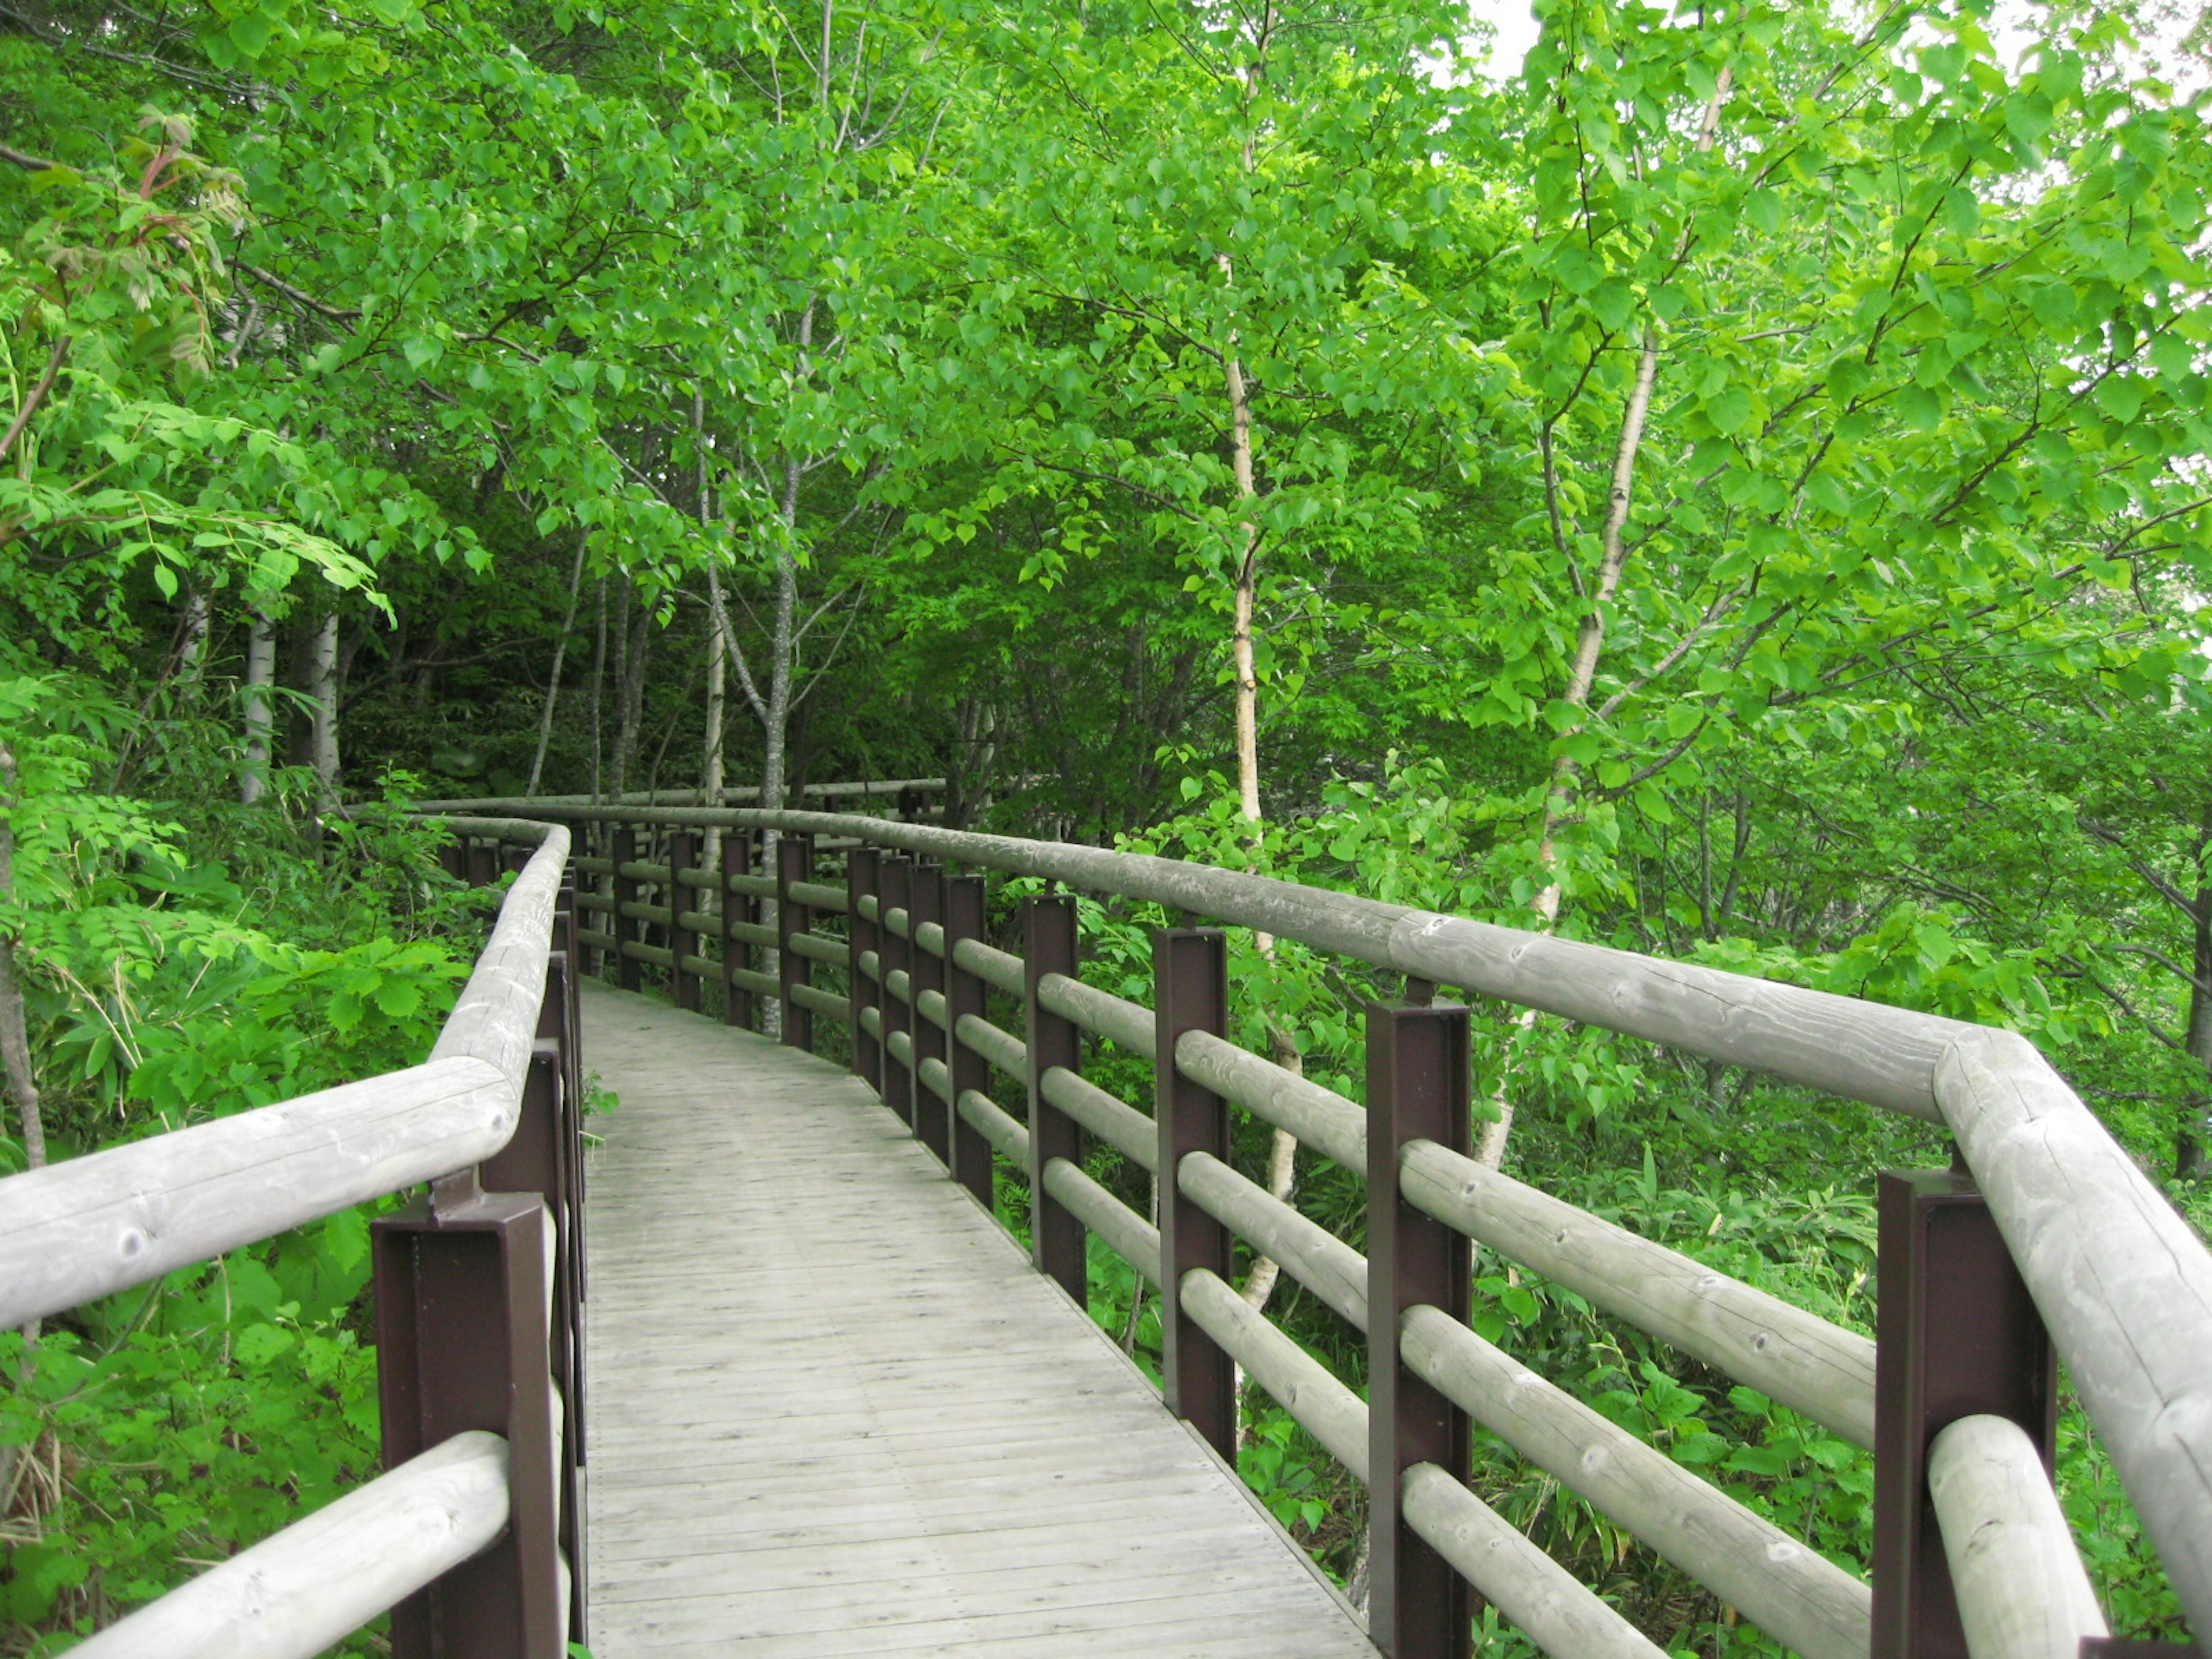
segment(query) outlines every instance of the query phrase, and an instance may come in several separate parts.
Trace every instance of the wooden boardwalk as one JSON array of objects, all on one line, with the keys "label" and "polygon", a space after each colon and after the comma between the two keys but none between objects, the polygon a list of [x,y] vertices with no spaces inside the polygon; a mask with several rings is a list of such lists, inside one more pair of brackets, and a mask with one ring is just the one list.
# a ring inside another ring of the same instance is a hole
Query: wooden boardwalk
[{"label": "wooden boardwalk", "polygon": [[830,1063],[585,981],[584,1060],[621,1098],[590,1164],[588,1382],[592,1650],[596,1659],[709,1654],[1162,1659],[1375,1659],[1358,1623],[1200,1442],[1165,1413],[1151,1387],[857,1081]]}]

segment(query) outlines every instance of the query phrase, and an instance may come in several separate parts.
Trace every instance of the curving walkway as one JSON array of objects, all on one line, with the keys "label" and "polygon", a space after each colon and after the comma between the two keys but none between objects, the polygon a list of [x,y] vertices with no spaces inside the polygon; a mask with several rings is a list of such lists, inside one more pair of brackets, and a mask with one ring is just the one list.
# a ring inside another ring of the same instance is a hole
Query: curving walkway
[{"label": "curving walkway", "polygon": [[1155,1392],[857,1080],[828,1062],[585,981],[585,1060],[621,1098],[590,1161],[587,1384],[592,1651],[597,1659],[706,1654],[1158,1659],[1375,1659],[1357,1620],[1203,1445],[1164,1413]]}]

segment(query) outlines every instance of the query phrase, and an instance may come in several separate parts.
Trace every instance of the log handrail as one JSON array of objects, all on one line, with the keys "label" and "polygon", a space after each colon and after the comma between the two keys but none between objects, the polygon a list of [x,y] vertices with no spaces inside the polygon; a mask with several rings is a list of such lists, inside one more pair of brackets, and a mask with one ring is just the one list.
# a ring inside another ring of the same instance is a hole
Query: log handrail
[{"label": "log handrail", "polygon": [[544,825],[544,845],[503,902],[498,923],[425,1063],[49,1165],[0,1181],[0,1326],[17,1326],[131,1287],[358,1204],[471,1166],[497,1152],[513,1134],[550,954],[554,907],[569,839],[564,828]]},{"label": "log handrail", "polygon": [[[864,846],[1162,906],[1171,915],[1257,930],[1406,976],[1409,983],[1455,988],[1746,1068],[1948,1127],[2195,1627],[2212,1627],[2212,1255],[2032,1045],[2005,1032],[1794,986],[1170,859],[830,813],[560,805],[545,815],[579,823],[736,828],[850,839]],[[1406,1201],[1864,1446],[1873,1439],[1872,1344],[1682,1256],[1476,1166],[1453,1148],[1407,1145],[1398,1171]],[[1366,1164],[1367,1125],[1354,1103],[1206,1030],[1177,1030],[1170,1069],[1357,1171]],[[951,944],[950,961],[1000,994],[1033,996],[1032,1007],[1157,1063],[1153,1012],[1065,972],[1045,972],[1029,988],[1022,958],[969,936]],[[887,1030],[876,1009],[893,999],[941,1029],[949,1014],[939,997],[867,952],[852,966],[859,1029]],[[1054,1156],[1030,1175],[1067,1209],[1097,1212],[1157,1277],[1156,1243],[1103,1206],[1123,1206],[1067,1158]],[[823,895],[905,949],[945,959],[946,934],[874,896],[810,884],[789,896],[808,904]],[[1004,1157],[1027,1160],[1030,1131],[980,1091],[953,1090],[945,1063],[932,1060],[927,1085]],[[1046,1066],[1054,1111],[1091,1124],[1139,1164],[1134,1127],[1069,1069]],[[1430,1477],[1405,1472],[1405,1521],[1460,1547],[1483,1528]],[[971,1014],[953,1022],[952,1048],[1019,1077],[1030,1052],[1021,1038]],[[1829,1607],[1797,1626],[1811,1651],[1841,1653],[1860,1614]],[[917,1046],[899,1032],[892,1056],[913,1075]],[[623,945],[623,955],[650,962],[652,946]]]},{"label": "log handrail", "polygon": [[[428,1183],[454,1214],[495,1215],[536,1253],[515,1283],[532,1286],[517,1316],[550,1369],[520,1389],[545,1396],[511,1417],[529,1473],[511,1468],[508,1438],[483,1428],[458,1432],[97,1632],[79,1650],[102,1659],[248,1656],[250,1659],[307,1659],[408,1598],[434,1594],[444,1574],[501,1540],[526,1554],[526,1533],[543,1553],[523,1565],[522,1639],[545,1649],[574,1629],[579,1607],[562,1550],[578,1535],[562,1519],[574,1458],[564,1463],[563,1382],[574,1377],[574,1326],[552,1303],[556,1283],[574,1273],[574,1192],[485,1194],[477,1180],[536,1111],[533,1132],[551,1135],[574,1122],[573,1079],[580,1078],[572,1043],[540,1039],[542,1019],[570,1036],[568,966],[555,960],[556,915],[567,875],[571,835],[561,824],[465,817],[447,826],[462,836],[460,866],[470,841],[535,847],[502,900],[493,929],[424,1063],[55,1164],[0,1181],[0,1322],[17,1326],[134,1286],[364,1202]],[[392,1377],[386,1376],[386,1449],[391,1455]],[[380,1280],[380,1330],[406,1323],[384,1304]]]}]

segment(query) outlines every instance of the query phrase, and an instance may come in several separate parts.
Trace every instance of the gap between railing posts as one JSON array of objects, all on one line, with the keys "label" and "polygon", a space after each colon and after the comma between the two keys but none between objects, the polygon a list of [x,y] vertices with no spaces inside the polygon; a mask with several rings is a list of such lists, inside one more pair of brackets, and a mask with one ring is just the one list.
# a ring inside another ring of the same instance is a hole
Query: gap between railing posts
[{"label": "gap between railing posts", "polygon": [[[853,848],[848,854],[848,941],[851,958],[848,978],[851,1013],[850,1068],[881,1099],[884,1094],[883,1052],[879,1037],[869,1032],[864,1015],[868,1009],[876,1010],[879,1030],[882,1016],[882,947],[881,907],[878,896],[880,854],[877,848],[865,845]],[[876,958],[873,975],[868,972],[863,958],[872,952]],[[864,900],[876,901],[874,917],[864,913]]]},{"label": "gap between railing posts", "polygon": [[808,833],[787,832],[777,841],[777,890],[778,982],[781,988],[781,1040],[783,1045],[811,1052],[813,1046],[813,1012],[793,998],[793,987],[811,984],[811,962],[791,947],[792,938],[810,930],[811,909],[793,896],[793,885],[811,881],[814,863],[813,836]]},{"label": "gap between railing posts", "polygon": [[1467,1415],[1404,1362],[1400,1324],[1409,1308],[1428,1304],[1461,1321],[1469,1313],[1469,1245],[1453,1229],[1408,1205],[1401,1190],[1400,1153],[1415,1139],[1466,1152],[1470,1138],[1470,1031],[1467,1008],[1433,1001],[1433,986],[1413,980],[1402,1001],[1366,1005],[1370,1534],[1369,1629],[1376,1645],[1391,1659],[1468,1659],[1473,1615],[1466,1583],[1458,1571],[1414,1531],[1403,1516],[1404,1479],[1416,1467],[1434,1466],[1462,1484],[1470,1479],[1471,1443]]},{"label": "gap between railing posts", "polygon": [[755,994],[738,981],[737,973],[752,971],[756,966],[754,945],[738,930],[758,925],[759,902],[752,893],[738,891],[733,878],[750,878],[757,873],[762,835],[757,829],[725,829],[718,831],[721,946],[724,988],[721,1016],[724,1024],[744,1029],[757,1029]]},{"label": "gap between railing posts", "polygon": [[[911,994],[913,946],[909,905],[916,870],[915,860],[905,854],[889,854],[881,859],[879,896],[882,1042],[884,1052],[880,1097],[912,1129],[915,1127],[918,1081],[912,1061],[912,1028],[916,1018]],[[894,913],[900,915],[898,927],[891,925]]]},{"label": "gap between railing posts", "polygon": [[642,962],[623,947],[634,935],[642,939],[641,926],[625,913],[641,899],[637,878],[625,872],[637,862],[636,831],[631,825],[625,823],[616,826],[611,852],[614,908],[607,918],[607,930],[617,941],[615,947],[617,984],[623,990],[636,992],[642,987]]},{"label": "gap between railing posts", "polygon": [[922,927],[933,924],[942,930],[946,877],[940,864],[925,860],[916,866],[909,894],[908,933],[911,944],[908,986],[914,1010],[911,1025],[914,1079],[912,1088],[914,1133],[950,1171],[951,1162],[951,1105],[923,1079],[929,1061],[945,1064],[947,1031],[921,1012],[925,992],[945,995],[947,966],[945,957],[925,949],[920,942]]},{"label": "gap between railing posts", "polygon": [[965,1094],[986,1092],[988,1083],[988,1061],[957,1035],[963,1017],[986,1017],[988,988],[984,980],[958,962],[959,946],[968,940],[983,941],[988,920],[986,881],[981,874],[945,878],[942,916],[947,1039],[950,1050],[950,1127],[952,1176],[990,1213],[994,1197],[993,1149],[978,1128],[957,1107]]},{"label": "gap between railing posts", "polygon": [[693,901],[685,877],[698,863],[698,836],[692,830],[678,828],[672,830],[666,837],[669,878],[665,890],[670,914],[668,939],[671,958],[672,996],[677,1009],[696,1013],[701,1006],[700,976],[684,966],[687,958],[696,958],[700,953],[698,935],[684,926],[684,918]]}]

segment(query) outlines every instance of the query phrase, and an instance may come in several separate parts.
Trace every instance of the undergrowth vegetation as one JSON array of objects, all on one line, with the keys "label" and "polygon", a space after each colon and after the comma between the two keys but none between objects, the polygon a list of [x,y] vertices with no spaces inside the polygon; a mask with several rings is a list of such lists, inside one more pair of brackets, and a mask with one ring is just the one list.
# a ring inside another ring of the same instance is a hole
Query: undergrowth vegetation
[{"label": "undergrowth vegetation", "polygon": [[[27,957],[38,966],[26,1000],[41,1066],[48,1157],[58,1159],[174,1130],[421,1061],[479,944],[485,900],[444,875],[434,857],[438,832],[393,796],[339,817],[322,811],[311,775],[279,769],[272,795],[251,810],[194,788],[208,755],[184,721],[135,758],[118,753],[104,723],[51,688],[5,729],[20,766],[15,876]],[[35,1334],[0,1332],[0,1531],[9,1563],[0,1579],[0,1654],[47,1653],[380,1472],[374,1350],[366,1344],[369,1205],[58,1316]],[[0,1137],[0,1174],[23,1167],[23,1142]]]}]

